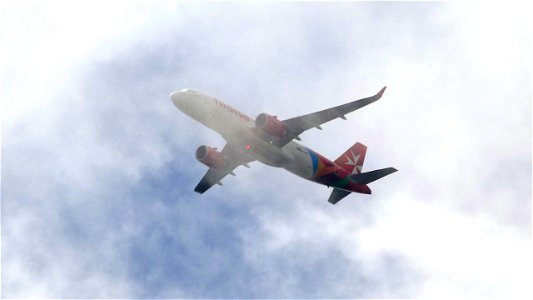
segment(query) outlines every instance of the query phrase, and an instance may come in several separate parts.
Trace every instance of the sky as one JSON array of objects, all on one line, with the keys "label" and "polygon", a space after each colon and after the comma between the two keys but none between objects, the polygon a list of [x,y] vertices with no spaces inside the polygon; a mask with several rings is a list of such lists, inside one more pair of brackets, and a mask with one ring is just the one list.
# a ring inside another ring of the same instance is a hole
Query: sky
[{"label": "sky", "polygon": [[[1,297],[108,298],[532,298],[532,255],[531,26],[527,9],[514,3],[497,5],[432,2],[280,3],[186,3],[167,1],[58,2],[2,1],[0,5],[1,145]],[[333,160],[357,141],[368,146],[364,170],[393,166],[400,171],[371,184],[372,195],[352,194],[334,206],[327,202],[330,189],[254,161],[249,169],[240,167],[220,185],[201,195],[192,192],[207,168],[194,159],[194,150],[201,145],[224,147],[223,138],[178,111],[169,99],[170,92],[187,88],[201,89],[252,117],[264,112],[286,119],[373,95],[386,85],[387,90],[381,100],[347,116],[348,121],[336,120],[301,135],[302,143]]]}]

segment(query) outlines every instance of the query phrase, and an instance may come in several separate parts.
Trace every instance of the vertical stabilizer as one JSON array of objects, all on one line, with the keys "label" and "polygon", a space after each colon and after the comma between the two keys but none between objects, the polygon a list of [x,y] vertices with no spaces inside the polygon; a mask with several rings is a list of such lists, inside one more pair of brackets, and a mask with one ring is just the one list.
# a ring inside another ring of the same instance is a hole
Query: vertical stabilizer
[{"label": "vertical stabilizer", "polygon": [[338,158],[334,162],[353,174],[361,174],[366,154],[367,147],[358,142],[350,148]]}]

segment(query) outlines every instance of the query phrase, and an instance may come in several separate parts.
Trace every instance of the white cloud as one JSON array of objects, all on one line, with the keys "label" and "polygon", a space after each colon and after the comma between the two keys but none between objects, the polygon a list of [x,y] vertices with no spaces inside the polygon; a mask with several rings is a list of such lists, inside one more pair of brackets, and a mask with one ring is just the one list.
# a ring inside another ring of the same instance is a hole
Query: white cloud
[{"label": "white cloud", "polygon": [[[135,43],[141,35],[146,39],[161,23],[151,16],[160,14],[168,19],[166,6],[176,8],[170,3],[154,6],[124,1],[101,2],[41,1],[4,1],[2,5],[2,26],[8,29],[2,31],[2,56],[3,119],[8,121],[26,112],[41,108],[58,101],[57,94],[71,89],[79,79],[79,70],[96,61],[112,59],[119,53],[124,53],[123,45]],[[179,9],[171,27],[180,28]]]},{"label": "white cloud", "polygon": [[444,203],[426,203],[415,200],[409,195],[398,194],[389,198],[388,202],[381,208],[380,217],[374,226],[361,231],[357,241],[362,247],[364,255],[370,255],[385,251],[393,251],[410,260],[416,268],[428,276],[423,283],[421,296],[431,298],[446,298],[450,296],[476,298],[527,297],[532,295],[529,285],[533,274],[531,272],[532,263],[530,254],[533,246],[527,235],[511,226],[501,226],[488,215],[469,217],[449,209]]}]

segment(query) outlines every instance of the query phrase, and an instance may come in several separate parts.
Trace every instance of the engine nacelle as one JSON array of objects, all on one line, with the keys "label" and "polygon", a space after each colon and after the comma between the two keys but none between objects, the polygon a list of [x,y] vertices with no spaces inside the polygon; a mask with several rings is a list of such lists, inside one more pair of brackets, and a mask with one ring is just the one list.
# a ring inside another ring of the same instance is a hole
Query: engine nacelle
[{"label": "engine nacelle", "polygon": [[215,149],[204,145],[198,147],[195,155],[197,160],[209,167],[212,168],[218,168],[216,169],[224,168],[225,164],[225,162],[223,154]]},{"label": "engine nacelle", "polygon": [[274,116],[269,115],[265,113],[260,113],[257,117],[255,122],[256,126],[265,132],[271,135],[278,137],[283,137],[287,131],[285,125],[279,120]]}]

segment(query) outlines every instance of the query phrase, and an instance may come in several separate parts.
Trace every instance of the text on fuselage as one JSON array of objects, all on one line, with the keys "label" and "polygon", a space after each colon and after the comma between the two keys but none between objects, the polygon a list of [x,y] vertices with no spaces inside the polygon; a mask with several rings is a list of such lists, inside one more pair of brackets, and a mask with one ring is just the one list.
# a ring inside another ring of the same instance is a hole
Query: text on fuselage
[{"label": "text on fuselage", "polygon": [[226,110],[235,115],[241,119],[247,121],[251,121],[253,120],[246,115],[240,112],[234,108],[222,102],[217,99],[214,99],[216,104],[220,107]]}]

